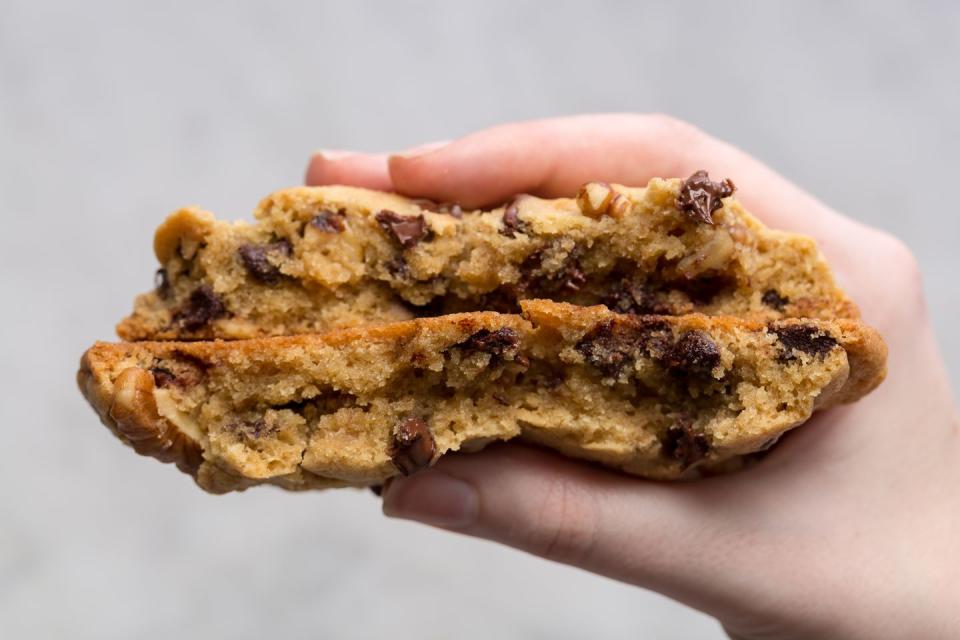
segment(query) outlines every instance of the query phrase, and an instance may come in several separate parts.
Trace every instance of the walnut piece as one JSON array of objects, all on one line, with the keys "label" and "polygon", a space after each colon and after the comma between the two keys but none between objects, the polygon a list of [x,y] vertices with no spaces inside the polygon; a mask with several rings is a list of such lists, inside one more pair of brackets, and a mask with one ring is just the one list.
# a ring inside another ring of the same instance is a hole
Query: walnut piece
[{"label": "walnut piece", "polygon": [[154,393],[155,385],[153,376],[145,370],[135,366],[122,371],[115,381],[115,396],[108,413],[110,419],[115,423],[117,432],[140,454],[153,457],[163,462],[172,462],[186,472],[194,474],[202,461],[202,451],[200,445],[159,413]]},{"label": "walnut piece", "polygon": [[599,218],[605,215],[620,219],[629,211],[631,204],[629,198],[615,190],[612,186],[604,182],[590,182],[583,185],[577,195],[577,203],[583,215],[593,218]]}]

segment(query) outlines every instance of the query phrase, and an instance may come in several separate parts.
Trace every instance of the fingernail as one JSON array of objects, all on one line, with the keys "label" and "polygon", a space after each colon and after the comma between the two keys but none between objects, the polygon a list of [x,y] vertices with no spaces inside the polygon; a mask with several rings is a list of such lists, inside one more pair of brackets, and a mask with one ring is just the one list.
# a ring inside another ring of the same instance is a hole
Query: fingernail
[{"label": "fingernail", "polygon": [[328,149],[323,149],[313,152],[314,159],[320,158],[324,160],[334,161],[353,156],[358,155],[357,152],[348,150]]},{"label": "fingernail", "polygon": [[398,157],[406,159],[411,159],[423,156],[435,151],[448,145],[450,141],[448,140],[441,141],[436,141],[413,147],[404,151],[393,155],[394,157]]},{"label": "fingernail", "polygon": [[473,523],[478,515],[479,497],[475,488],[469,483],[439,471],[429,471],[409,478],[397,478],[392,482],[384,493],[383,513],[389,517],[412,520],[431,525],[449,528],[463,528]]}]

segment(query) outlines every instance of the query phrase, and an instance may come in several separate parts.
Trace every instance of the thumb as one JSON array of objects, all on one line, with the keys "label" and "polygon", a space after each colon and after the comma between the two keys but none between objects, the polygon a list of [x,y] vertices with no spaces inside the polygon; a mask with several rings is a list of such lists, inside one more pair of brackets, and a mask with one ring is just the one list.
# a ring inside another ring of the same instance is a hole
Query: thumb
[{"label": "thumb", "polygon": [[407,519],[502,543],[557,562],[573,565],[622,581],[650,588],[715,615],[725,614],[723,580],[712,575],[726,565],[708,557],[710,529],[700,516],[697,496],[682,485],[666,485],[623,476],[522,445],[495,445],[477,454],[447,456],[431,469],[410,477],[396,477],[385,490],[383,508],[387,516]]}]

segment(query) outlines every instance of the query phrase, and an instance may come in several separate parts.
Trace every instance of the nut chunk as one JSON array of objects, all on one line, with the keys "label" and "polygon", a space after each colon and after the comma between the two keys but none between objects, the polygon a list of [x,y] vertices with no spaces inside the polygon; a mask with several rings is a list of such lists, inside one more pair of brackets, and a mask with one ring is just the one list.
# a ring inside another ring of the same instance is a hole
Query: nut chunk
[{"label": "nut chunk", "polygon": [[630,203],[628,198],[615,190],[608,184],[604,182],[591,182],[583,185],[578,193],[576,200],[582,214],[592,218],[598,218],[605,215],[620,219],[629,211]]}]

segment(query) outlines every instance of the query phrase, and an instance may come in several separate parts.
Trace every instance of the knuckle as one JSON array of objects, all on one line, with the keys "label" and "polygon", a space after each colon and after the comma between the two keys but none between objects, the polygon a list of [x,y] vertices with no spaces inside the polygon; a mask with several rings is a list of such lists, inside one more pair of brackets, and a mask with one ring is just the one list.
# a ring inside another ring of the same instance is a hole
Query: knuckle
[{"label": "knuckle", "polygon": [[569,480],[559,479],[552,482],[548,487],[537,515],[536,525],[531,532],[528,547],[535,554],[550,560],[573,563],[583,560],[591,554],[594,547],[597,533],[597,511],[595,503],[588,494],[574,486]]}]

